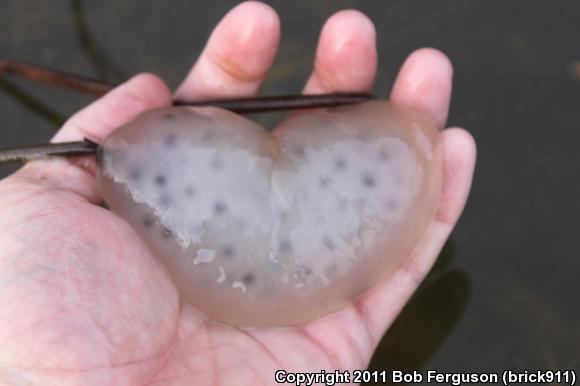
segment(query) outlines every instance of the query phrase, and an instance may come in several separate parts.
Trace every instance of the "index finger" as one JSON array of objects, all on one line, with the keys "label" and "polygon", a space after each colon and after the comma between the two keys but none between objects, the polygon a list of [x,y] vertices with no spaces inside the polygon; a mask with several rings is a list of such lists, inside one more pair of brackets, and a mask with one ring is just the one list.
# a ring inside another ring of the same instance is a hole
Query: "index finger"
[{"label": "index finger", "polygon": [[176,99],[191,100],[207,98],[246,96],[256,93],[272,63],[278,46],[280,31],[280,25],[278,17],[275,11],[267,5],[256,1],[248,1],[237,6],[224,16],[212,33],[200,57],[175,93]]}]

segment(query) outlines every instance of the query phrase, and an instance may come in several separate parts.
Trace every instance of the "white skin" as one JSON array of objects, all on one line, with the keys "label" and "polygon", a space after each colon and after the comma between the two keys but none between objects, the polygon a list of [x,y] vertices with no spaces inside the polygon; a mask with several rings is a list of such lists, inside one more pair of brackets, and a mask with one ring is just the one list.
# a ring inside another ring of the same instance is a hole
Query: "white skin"
[{"label": "white skin", "polygon": [[[173,284],[125,221],[97,205],[100,199],[97,192],[92,159],[34,161],[0,183],[0,384],[79,385],[273,385],[275,370],[304,371],[366,368],[378,342],[432,266],[462,211],[470,188],[475,161],[475,143],[463,128],[447,128],[440,133],[444,151],[443,188],[438,210],[425,236],[402,268],[346,309],[299,327],[283,329],[257,329],[246,331],[209,322],[180,301]],[[279,42],[279,19],[269,6],[256,2],[244,2],[229,12],[215,29],[202,54],[174,95],[184,99],[255,95],[271,64]],[[347,10],[336,13],[326,22],[320,37],[314,69],[303,91],[307,93],[370,90],[375,80],[377,57],[373,23],[358,11]],[[87,137],[97,141],[144,110],[169,106],[172,96],[166,85],[154,75],[141,73],[73,116],[56,135],[54,141],[76,140]],[[444,127],[450,102],[452,69],[449,59],[434,49],[420,49],[411,54],[400,70],[390,98],[393,103],[420,109]]]}]

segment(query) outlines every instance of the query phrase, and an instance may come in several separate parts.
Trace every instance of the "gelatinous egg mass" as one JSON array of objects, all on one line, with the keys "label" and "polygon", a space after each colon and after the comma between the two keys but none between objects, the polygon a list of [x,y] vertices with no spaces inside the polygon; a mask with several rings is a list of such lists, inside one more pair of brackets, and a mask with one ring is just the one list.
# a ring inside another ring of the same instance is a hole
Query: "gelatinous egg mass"
[{"label": "gelatinous egg mass", "polygon": [[285,121],[272,133],[242,116],[216,108],[170,108],[146,112],[108,136],[100,148],[98,181],[102,196],[111,209],[131,224],[151,250],[167,267],[184,300],[214,320],[238,326],[285,326],[308,321],[348,305],[404,263],[430,223],[439,200],[441,177],[441,152],[436,125],[417,113],[397,108],[387,102],[373,101],[334,109],[303,112]]}]

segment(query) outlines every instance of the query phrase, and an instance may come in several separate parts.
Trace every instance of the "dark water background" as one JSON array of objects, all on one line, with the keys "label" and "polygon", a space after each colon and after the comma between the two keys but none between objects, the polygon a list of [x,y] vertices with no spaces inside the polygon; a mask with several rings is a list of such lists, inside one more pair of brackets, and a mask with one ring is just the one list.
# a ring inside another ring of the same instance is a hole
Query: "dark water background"
[{"label": "dark water background", "polygon": [[[380,66],[375,94],[387,96],[399,65],[413,49],[428,45],[448,53],[455,66],[454,91],[449,124],[468,127],[478,142],[479,158],[472,192],[465,213],[434,270],[385,337],[370,367],[380,369],[487,370],[553,368],[580,369],[580,219],[580,34],[580,1],[345,1],[278,1],[268,1],[281,15],[283,30],[282,46],[263,90],[266,94],[299,92],[311,69],[317,35],[326,18],[341,8],[357,8],[367,13],[377,25]],[[175,87],[198,55],[213,26],[236,1],[66,1],[0,0],[0,55],[116,82],[140,71],[154,71]],[[92,100],[88,97],[16,79],[0,78],[0,147],[46,142],[65,118]],[[0,166],[0,177],[15,167]]]}]

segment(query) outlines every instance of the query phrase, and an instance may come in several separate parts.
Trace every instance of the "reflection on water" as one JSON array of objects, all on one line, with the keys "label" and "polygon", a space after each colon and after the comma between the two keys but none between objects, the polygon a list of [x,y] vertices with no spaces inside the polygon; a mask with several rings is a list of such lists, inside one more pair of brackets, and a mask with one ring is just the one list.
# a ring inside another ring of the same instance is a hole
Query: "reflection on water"
[{"label": "reflection on water", "polygon": [[389,369],[411,370],[424,369],[430,358],[440,347],[446,337],[460,320],[469,301],[471,286],[468,274],[458,269],[449,268],[455,258],[453,241],[451,238],[445,246],[436,264],[424,282],[411,299],[389,330],[376,352],[369,368],[378,370],[384,369],[387,363]]},{"label": "reflection on water", "polygon": [[[83,4],[81,0],[70,0],[70,17],[73,21],[75,29],[75,34],[78,38],[79,47],[82,53],[91,64],[98,79],[104,82],[115,84],[120,83],[128,78],[127,73],[116,64],[114,60],[110,58],[94,37],[87,24]],[[0,78],[0,89],[12,97],[16,99],[25,107],[42,118],[45,119],[56,129],[62,125],[66,118],[48,104],[31,94],[25,91],[14,83],[9,80],[4,78]]]},{"label": "reflection on water", "polygon": [[[580,369],[580,326],[567,320],[550,304],[545,301],[542,296],[529,289],[522,283],[516,280],[502,281],[497,288],[490,289],[485,300],[489,307],[511,324],[517,327],[524,339],[517,339],[517,344],[523,352],[527,353],[526,358],[522,358],[518,365],[522,368],[527,368],[531,365],[541,368]],[[496,358],[496,363],[491,363],[492,367],[499,365]]]},{"label": "reflection on water", "polygon": [[[386,97],[400,62],[414,48],[429,45],[443,49],[455,62],[454,98],[450,118],[452,124],[469,125],[478,141],[480,162],[471,199],[461,222],[429,277],[404,310],[382,342],[372,363],[374,369],[442,369],[499,371],[505,368],[580,368],[580,309],[575,297],[579,267],[577,234],[580,191],[576,176],[580,175],[579,133],[570,126],[578,120],[578,85],[567,69],[579,58],[577,43],[571,36],[580,36],[580,24],[571,16],[580,12],[580,2],[551,2],[549,8],[538,2],[508,2],[499,7],[491,2],[410,2],[399,0],[384,2],[366,0],[325,2],[268,0],[281,14],[283,29],[282,46],[262,92],[269,94],[298,92],[311,69],[317,33],[326,18],[338,9],[356,7],[371,15],[377,26],[380,64],[375,94]],[[237,1],[208,3],[200,1],[151,2],[127,1],[118,3],[57,0],[40,4],[32,0],[4,0],[0,23],[4,28],[0,40],[0,55],[49,66],[116,83],[139,71],[157,72],[175,86],[200,51],[213,25]],[[24,81],[1,78],[0,87],[1,147],[46,141],[65,118],[92,99]],[[271,127],[282,115],[260,115],[259,122]],[[0,175],[5,175],[16,167],[0,166]]]},{"label": "reflection on water", "polygon": [[63,124],[66,118],[60,113],[42,101],[31,94],[25,91],[7,78],[0,78],[0,89],[5,93],[19,102],[32,113],[33,113],[44,119],[56,129]]},{"label": "reflection on water", "polygon": [[443,272],[419,290],[411,300],[383,339],[371,364],[372,369],[383,369],[386,363],[392,369],[410,370],[424,369],[430,358],[440,347],[447,336],[461,319],[464,310],[469,300],[470,290],[470,284],[466,273],[459,270]]}]

